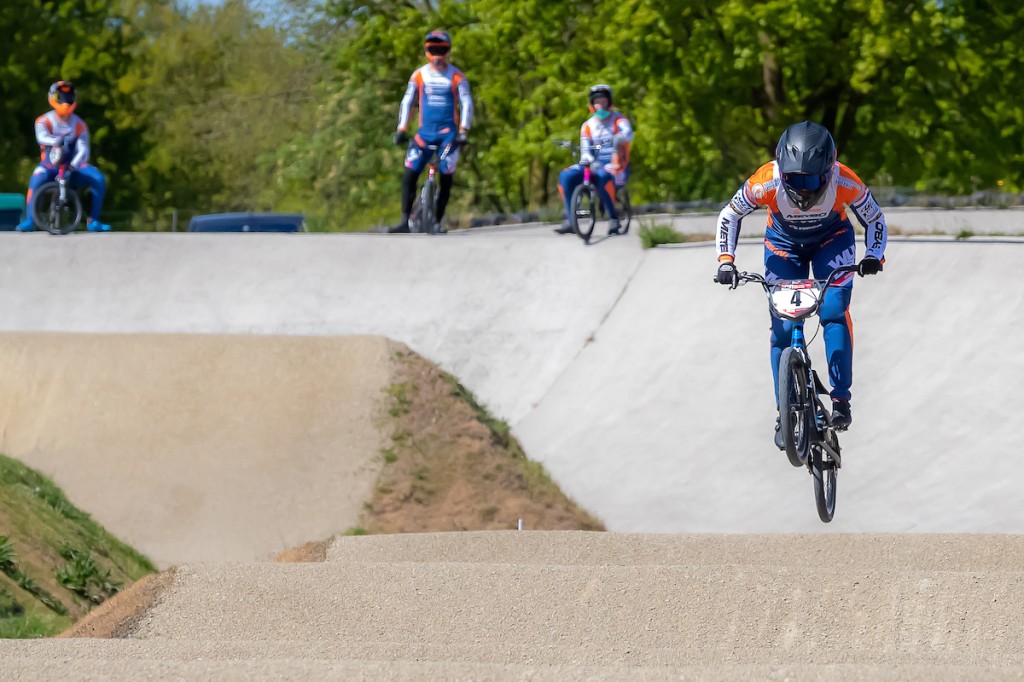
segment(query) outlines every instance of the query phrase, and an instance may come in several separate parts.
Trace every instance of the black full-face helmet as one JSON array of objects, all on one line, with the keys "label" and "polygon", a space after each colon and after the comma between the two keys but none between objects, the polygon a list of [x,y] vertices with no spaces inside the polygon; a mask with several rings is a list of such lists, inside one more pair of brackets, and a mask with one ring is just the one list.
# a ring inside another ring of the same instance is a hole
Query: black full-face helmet
[{"label": "black full-face helmet", "polygon": [[815,205],[827,191],[836,160],[836,146],[831,134],[823,125],[807,121],[790,125],[781,136],[776,149],[776,155],[783,188],[790,200],[801,210],[806,210]]}]

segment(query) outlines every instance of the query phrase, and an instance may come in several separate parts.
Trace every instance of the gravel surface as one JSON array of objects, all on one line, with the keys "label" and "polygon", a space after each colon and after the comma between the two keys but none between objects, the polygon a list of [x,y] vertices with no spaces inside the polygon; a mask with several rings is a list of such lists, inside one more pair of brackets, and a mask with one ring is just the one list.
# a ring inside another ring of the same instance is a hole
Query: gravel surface
[{"label": "gravel surface", "polygon": [[174,582],[128,640],[63,640],[0,643],[0,679],[30,674],[37,679],[162,678],[295,679],[312,676],[340,679],[625,679],[1022,679],[1024,664],[1024,539],[1014,536],[897,535],[761,536],[727,535],[670,536],[562,532],[501,532],[338,538],[322,564],[209,564],[180,566]]}]

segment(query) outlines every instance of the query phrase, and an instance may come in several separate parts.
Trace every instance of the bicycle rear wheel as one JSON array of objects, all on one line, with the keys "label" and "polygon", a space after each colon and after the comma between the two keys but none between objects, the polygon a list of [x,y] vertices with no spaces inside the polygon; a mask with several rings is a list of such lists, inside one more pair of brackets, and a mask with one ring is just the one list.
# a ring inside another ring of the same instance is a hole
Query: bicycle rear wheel
[{"label": "bicycle rear wheel", "polygon": [[595,188],[588,184],[581,184],[574,191],[571,198],[571,203],[573,210],[570,216],[570,221],[574,232],[588,244],[596,224],[599,201]]},{"label": "bicycle rear wheel", "polygon": [[60,202],[60,185],[56,182],[49,182],[40,187],[33,196],[30,208],[30,216],[36,227],[56,235],[68,234],[76,229],[83,217],[83,209],[81,199],[74,190],[67,188],[65,194],[65,201]]},{"label": "bicycle rear wheel", "polygon": [[[829,454],[820,445],[812,446],[811,460],[811,467],[817,511],[820,519],[823,523],[828,523],[833,519],[835,511],[838,466]],[[834,450],[839,451],[838,437],[830,430],[826,436],[826,441]]]},{"label": "bicycle rear wheel", "polygon": [[806,464],[809,453],[813,429],[813,403],[808,382],[808,371],[799,352],[793,348],[785,348],[781,356],[778,370],[779,382],[779,405],[780,427],[787,456],[793,467],[800,467]]},{"label": "bicycle rear wheel", "polygon": [[632,216],[631,203],[628,188],[624,186],[617,189],[616,194],[616,206],[620,222],[620,233],[624,235],[628,233],[631,223]]}]

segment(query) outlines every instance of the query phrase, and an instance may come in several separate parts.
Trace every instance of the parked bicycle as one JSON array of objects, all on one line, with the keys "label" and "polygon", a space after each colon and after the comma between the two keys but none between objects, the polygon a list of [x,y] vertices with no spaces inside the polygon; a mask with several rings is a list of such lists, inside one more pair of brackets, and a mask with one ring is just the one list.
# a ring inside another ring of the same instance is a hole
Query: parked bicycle
[{"label": "parked bicycle", "polygon": [[[570,200],[571,210],[568,218],[573,231],[588,245],[598,219],[604,219],[606,212],[600,200],[596,185],[593,180],[592,173],[600,165],[597,159],[602,148],[601,144],[590,144],[593,160],[590,164],[583,164],[584,173],[583,182],[573,190]],[[630,196],[627,186],[622,186],[615,189],[615,204],[620,223],[620,234],[627,234],[631,223],[632,213]],[[572,141],[564,140],[557,142],[558,146],[570,149],[573,155],[579,158],[580,146]]]},{"label": "parked bicycle", "polygon": [[66,234],[74,231],[83,218],[83,206],[80,196],[68,183],[71,172],[70,162],[73,157],[69,149],[63,146],[52,146],[49,151],[49,162],[59,170],[55,181],[43,184],[33,195],[29,210],[29,216],[38,229],[44,229],[52,234]]},{"label": "parked bicycle", "polygon": [[834,516],[836,499],[837,473],[842,464],[838,433],[846,428],[833,425],[831,412],[820,397],[830,395],[813,368],[804,335],[804,321],[818,313],[826,291],[844,274],[858,271],[857,265],[839,266],[823,280],[812,279],[768,281],[760,274],[739,271],[730,289],[734,289],[747,282],[756,282],[764,287],[772,316],[794,323],[790,346],[784,349],[779,362],[778,383],[780,427],[787,457],[794,467],[805,466],[812,475],[817,509],[820,520],[828,524]]},{"label": "parked bicycle", "polygon": [[439,184],[436,178],[438,168],[445,158],[456,150],[460,144],[457,139],[446,145],[431,144],[423,148],[424,153],[430,155],[427,177],[424,183],[417,201],[414,205],[409,220],[410,232],[431,234],[444,233],[443,228],[438,232],[439,225],[436,218],[438,198],[440,190]]}]

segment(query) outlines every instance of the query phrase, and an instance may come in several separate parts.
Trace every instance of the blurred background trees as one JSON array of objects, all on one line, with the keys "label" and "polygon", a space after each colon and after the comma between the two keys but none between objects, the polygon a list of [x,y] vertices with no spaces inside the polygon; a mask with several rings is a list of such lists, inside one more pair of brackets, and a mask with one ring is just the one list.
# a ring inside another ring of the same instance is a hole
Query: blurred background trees
[{"label": "blurred background trees", "polygon": [[637,126],[631,189],[636,202],[726,198],[771,152],[782,129],[796,120],[815,119],[833,130],[842,158],[867,181],[945,193],[1024,189],[1024,6],[1001,1],[937,0],[767,0],[755,5],[737,0],[622,0],[618,2],[518,0],[229,0],[213,5],[157,0],[29,0],[0,7],[0,95],[0,191],[23,191],[37,155],[31,123],[47,109],[46,89],[55,79],[73,79],[80,88],[79,112],[93,131],[95,163],[109,176],[109,216],[118,227],[170,229],[173,215],[233,210],[301,211],[319,229],[360,229],[397,219],[402,152],[389,143],[408,76],[422,63],[422,36],[431,28],[446,28],[454,38],[452,61],[468,75],[476,104],[476,120],[457,177],[454,212],[508,212],[557,206],[556,175],[572,159],[552,141],[578,136],[590,83],[607,82],[616,90],[616,104]]}]

